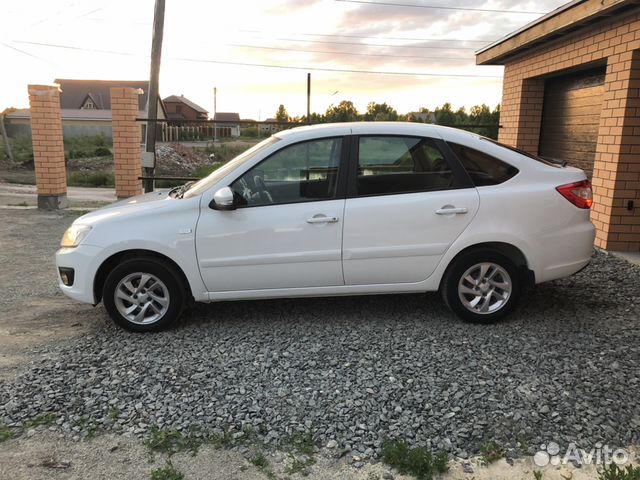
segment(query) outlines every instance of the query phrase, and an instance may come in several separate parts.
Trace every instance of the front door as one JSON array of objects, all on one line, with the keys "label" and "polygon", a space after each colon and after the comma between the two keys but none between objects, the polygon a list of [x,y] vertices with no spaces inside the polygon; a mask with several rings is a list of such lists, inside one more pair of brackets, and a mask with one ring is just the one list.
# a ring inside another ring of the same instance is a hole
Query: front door
[{"label": "front door", "polygon": [[197,226],[196,245],[199,267],[208,291],[215,292],[344,285],[341,257],[342,230],[345,201],[340,182],[340,166],[343,153],[343,138],[336,137],[313,140],[286,146],[246,172],[231,184],[239,208],[229,211],[218,211],[204,207]]},{"label": "front door", "polygon": [[345,283],[349,285],[406,283],[419,282],[429,277],[448,248],[470,223],[480,205],[477,191],[453,164],[454,160],[445,154],[443,144],[430,138],[395,136],[361,136],[354,140],[357,164],[350,181],[344,219],[343,264]]}]

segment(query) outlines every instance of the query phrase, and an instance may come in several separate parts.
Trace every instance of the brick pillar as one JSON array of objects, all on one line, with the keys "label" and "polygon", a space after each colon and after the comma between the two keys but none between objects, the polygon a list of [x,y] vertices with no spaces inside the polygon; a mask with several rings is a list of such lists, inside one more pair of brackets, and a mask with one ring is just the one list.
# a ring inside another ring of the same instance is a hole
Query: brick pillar
[{"label": "brick pillar", "polygon": [[540,78],[522,78],[518,69],[511,68],[507,66],[505,70],[502,106],[500,118],[501,128],[499,134],[499,141],[511,145],[533,154],[538,154],[539,140],[544,94],[544,80]]},{"label": "brick pillar", "polygon": [[47,209],[58,209],[67,207],[67,186],[60,104],[60,91],[58,86],[40,85],[28,85],[30,108],[32,137],[37,190],[37,196],[38,208]]},{"label": "brick pillar", "polygon": [[110,88],[112,112],[112,122],[116,197],[125,198],[142,193],[142,184],[138,177],[142,174],[141,163],[141,128],[140,123],[136,121],[139,111],[138,105],[139,101],[138,95],[142,92],[138,89],[128,88]]},{"label": "brick pillar", "polygon": [[[636,50],[609,57],[605,81],[605,91],[599,129],[593,175],[594,197],[594,206],[591,219],[597,228],[596,245],[604,249],[624,251],[640,251],[640,57],[640,52]],[[633,202],[633,207],[628,209],[629,202]]]}]

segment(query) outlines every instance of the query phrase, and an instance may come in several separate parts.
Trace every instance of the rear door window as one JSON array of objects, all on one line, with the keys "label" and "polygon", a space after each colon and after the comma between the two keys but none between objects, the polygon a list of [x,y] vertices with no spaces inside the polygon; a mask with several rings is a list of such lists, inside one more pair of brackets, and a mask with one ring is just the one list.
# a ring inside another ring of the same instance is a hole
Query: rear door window
[{"label": "rear door window", "polygon": [[432,139],[426,138],[395,136],[363,136],[359,138],[358,153],[358,166],[356,192],[358,196],[398,194],[448,189],[453,185],[453,174],[447,161]]},{"label": "rear door window", "polygon": [[475,186],[487,186],[500,184],[515,176],[519,171],[517,168],[492,156],[478,150],[457,143],[449,142],[447,143],[459,159],[474,183]]}]

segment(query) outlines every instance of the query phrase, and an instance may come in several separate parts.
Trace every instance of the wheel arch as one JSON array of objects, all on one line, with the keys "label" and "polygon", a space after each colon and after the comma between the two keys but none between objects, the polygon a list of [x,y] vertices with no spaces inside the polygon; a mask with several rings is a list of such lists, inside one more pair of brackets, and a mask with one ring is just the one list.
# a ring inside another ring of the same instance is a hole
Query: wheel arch
[{"label": "wheel arch", "polygon": [[446,269],[440,280],[439,287],[440,292],[450,270],[459,258],[470,253],[475,253],[480,251],[484,251],[501,254],[508,258],[518,269],[521,275],[521,278],[526,286],[535,285],[535,273],[531,270],[527,259],[523,252],[517,247],[509,243],[503,242],[483,242],[466,247],[455,255],[448,264]]},{"label": "wheel arch", "polygon": [[193,297],[190,284],[184,272],[176,262],[169,257],[160,253],[154,251],[142,249],[131,249],[115,253],[104,260],[98,269],[94,278],[93,290],[94,298],[97,305],[102,299],[103,288],[107,277],[112,270],[119,264],[126,260],[134,258],[152,258],[163,262],[169,265],[174,271],[183,285],[188,299]]}]

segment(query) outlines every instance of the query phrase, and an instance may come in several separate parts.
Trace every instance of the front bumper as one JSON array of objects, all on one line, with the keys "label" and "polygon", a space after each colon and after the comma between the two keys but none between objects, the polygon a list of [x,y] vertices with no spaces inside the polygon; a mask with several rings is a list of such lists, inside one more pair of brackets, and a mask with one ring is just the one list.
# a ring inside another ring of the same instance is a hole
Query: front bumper
[{"label": "front bumper", "polygon": [[[94,289],[94,281],[98,264],[97,259],[103,248],[89,245],[81,245],[74,248],[61,248],[56,253],[56,272],[59,286],[62,292],[73,299],[86,303],[95,304]],[[73,284],[69,286],[64,284],[60,276],[60,268],[73,269],[74,273]]]}]

